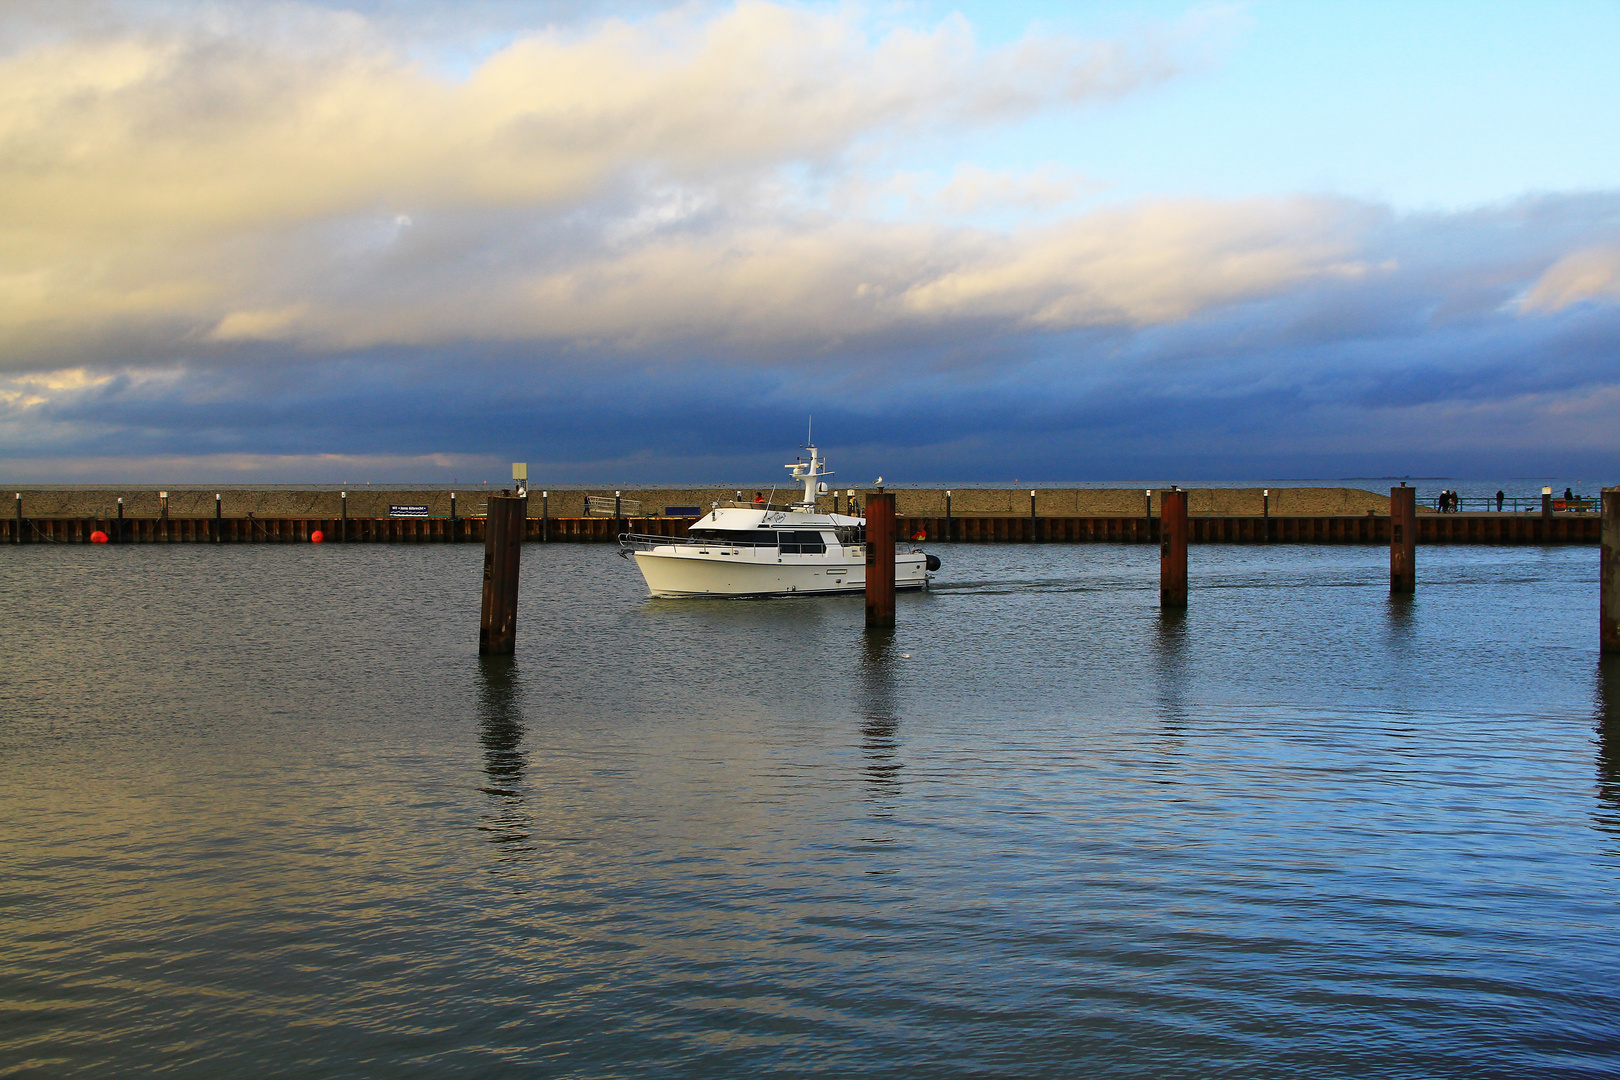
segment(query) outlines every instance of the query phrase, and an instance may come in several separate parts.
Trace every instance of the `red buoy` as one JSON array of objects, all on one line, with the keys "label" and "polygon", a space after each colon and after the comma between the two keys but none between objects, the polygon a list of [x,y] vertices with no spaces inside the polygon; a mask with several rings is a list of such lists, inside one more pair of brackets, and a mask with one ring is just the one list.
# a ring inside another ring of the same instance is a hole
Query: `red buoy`
[{"label": "red buoy", "polygon": [[107,534],[100,530],[94,530],[89,537],[92,544],[105,544],[109,542],[109,538]]},{"label": "red buoy", "polygon": [[310,541],[317,544],[324,542],[324,532],[317,530],[310,534]]}]

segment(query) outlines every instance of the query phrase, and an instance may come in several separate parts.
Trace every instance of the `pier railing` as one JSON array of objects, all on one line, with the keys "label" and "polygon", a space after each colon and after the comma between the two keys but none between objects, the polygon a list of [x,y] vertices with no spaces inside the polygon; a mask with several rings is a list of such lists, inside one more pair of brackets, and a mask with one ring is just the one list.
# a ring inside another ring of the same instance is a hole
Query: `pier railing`
[{"label": "pier railing", "polygon": [[[1459,497],[1456,512],[1469,513],[1542,513],[1541,497],[1504,497],[1500,506],[1494,497]],[[1568,500],[1557,496],[1550,502],[1553,512],[1564,513],[1596,514],[1601,512],[1601,501],[1595,497],[1578,497]],[[1447,512],[1441,506],[1437,497],[1423,504],[1439,512]]]}]

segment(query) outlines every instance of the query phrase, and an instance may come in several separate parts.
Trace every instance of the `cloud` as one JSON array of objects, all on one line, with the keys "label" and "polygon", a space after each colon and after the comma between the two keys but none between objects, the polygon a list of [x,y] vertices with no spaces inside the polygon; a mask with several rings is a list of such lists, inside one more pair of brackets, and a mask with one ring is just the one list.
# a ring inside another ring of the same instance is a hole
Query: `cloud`
[{"label": "cloud", "polygon": [[[869,254],[874,244],[844,242],[865,227],[843,219],[814,223],[815,194],[795,169],[849,170],[851,148],[924,132],[987,125],[1151,86],[1175,74],[1174,41],[1148,33],[1133,41],[1089,42],[1043,36],[983,49],[963,19],[874,33],[854,10],[823,11],[745,0],[714,14],[697,8],[517,35],[456,78],[421,63],[356,13],[280,5],[271,18],[237,6],[111,33],[80,32],[36,42],[0,57],[0,323],[19,353],[45,354],[90,336],[141,331],[180,341],[282,338],[321,347],[476,336],[486,319],[496,340],[559,324],[600,332],[590,307],[525,320],[522,304],[565,296],[582,281],[631,280],[658,266],[702,267],[737,251],[757,264],[773,261],[750,244],[778,235],[819,262],[794,278],[831,282],[826,267]],[[999,178],[965,168],[943,194],[965,210],[992,200],[1060,201],[1069,181],[1050,174]],[[957,256],[913,251],[897,232],[881,259],[890,267]],[[429,319],[421,300],[459,279],[464,295]],[[566,234],[573,265],[555,267],[558,233]],[[670,243],[660,234],[677,225],[709,227]],[[633,337],[662,333],[657,321],[620,327]],[[716,220],[692,220],[704,208],[724,208]]]},{"label": "cloud", "polygon": [[1519,303],[1520,310],[1528,312],[1556,312],[1582,301],[1597,299],[1620,300],[1620,246],[1610,245],[1572,252],[1560,259],[1545,271]]}]

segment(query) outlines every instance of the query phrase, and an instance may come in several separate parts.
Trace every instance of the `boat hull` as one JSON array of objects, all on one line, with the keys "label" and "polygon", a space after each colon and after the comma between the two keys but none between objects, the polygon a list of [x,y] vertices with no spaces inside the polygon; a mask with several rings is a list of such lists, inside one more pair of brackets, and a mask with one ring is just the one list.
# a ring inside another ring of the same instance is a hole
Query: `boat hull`
[{"label": "boat hull", "polygon": [[[809,556],[794,559],[790,556],[757,558],[744,550],[734,555],[700,554],[685,548],[634,552],[634,558],[654,597],[724,596],[748,597],[863,593],[865,586],[865,561]],[[896,590],[917,590],[927,586],[926,556],[918,552],[896,557]]]}]

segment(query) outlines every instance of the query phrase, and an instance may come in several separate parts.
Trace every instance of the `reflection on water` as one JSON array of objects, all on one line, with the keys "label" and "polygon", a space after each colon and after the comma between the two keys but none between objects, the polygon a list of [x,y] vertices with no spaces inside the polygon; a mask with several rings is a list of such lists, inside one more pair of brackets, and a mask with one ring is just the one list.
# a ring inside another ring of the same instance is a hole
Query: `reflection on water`
[{"label": "reflection on water", "polygon": [[908,662],[896,647],[893,633],[879,630],[862,634],[860,664],[860,706],[863,765],[863,775],[869,786],[868,795],[876,802],[873,816],[887,816],[892,810],[899,787],[903,765],[899,759],[899,721],[895,700],[895,665]]},{"label": "reflection on water", "polygon": [[[1415,644],[1417,640],[1414,622],[1415,595],[1407,593],[1389,593],[1387,599],[1387,628],[1389,648],[1392,655],[1406,661],[1415,661],[1421,658]],[[1420,580],[1419,588],[1424,587]]]},{"label": "reflection on water", "polygon": [[493,844],[517,844],[528,840],[533,823],[524,806],[524,780],[529,758],[522,747],[525,730],[521,701],[521,683],[514,658],[507,656],[479,656],[477,660],[479,729],[487,784],[480,789],[492,800],[479,825]]},{"label": "reflection on water", "polygon": [[1600,657],[1596,673],[1594,709],[1598,744],[1597,775],[1600,798],[1603,804],[1598,815],[1605,827],[1620,834],[1620,655],[1605,655]]},{"label": "reflection on water", "polygon": [[1186,677],[1187,613],[1185,609],[1161,609],[1158,613],[1153,652],[1155,681],[1159,712],[1166,732],[1174,734],[1181,731],[1186,721],[1186,711],[1183,696]]}]

